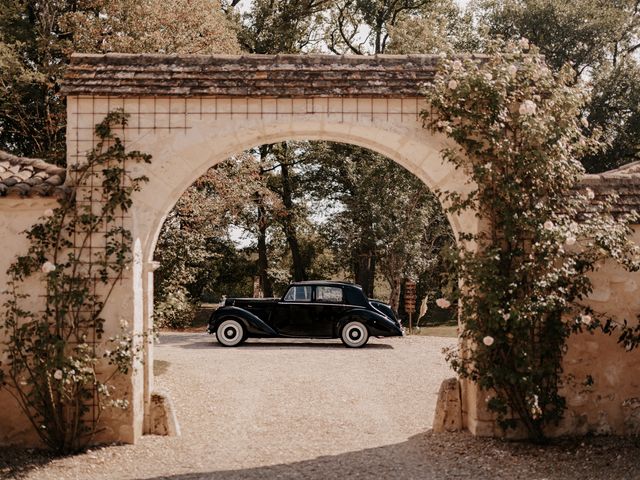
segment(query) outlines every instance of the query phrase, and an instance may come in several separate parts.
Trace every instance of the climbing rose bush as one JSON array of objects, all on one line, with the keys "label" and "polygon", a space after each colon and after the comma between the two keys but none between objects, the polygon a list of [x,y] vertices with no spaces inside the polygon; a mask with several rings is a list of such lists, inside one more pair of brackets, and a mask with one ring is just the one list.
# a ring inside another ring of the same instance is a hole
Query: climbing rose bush
[{"label": "climbing rose bush", "polygon": [[584,170],[577,159],[601,146],[596,139],[584,136],[586,121],[579,116],[585,96],[580,86],[573,87],[574,73],[567,68],[554,75],[536,49],[525,40],[515,42],[495,41],[487,56],[443,57],[436,78],[425,92],[432,109],[423,113],[426,126],[455,140],[457,147],[443,150],[445,160],[466,172],[473,186],[468,197],[449,191],[438,192],[450,213],[456,214],[471,208],[479,213],[481,233],[460,232],[460,247],[455,260],[460,276],[461,347],[447,351],[448,360],[461,377],[471,379],[487,392],[488,407],[496,413],[503,429],[523,424],[532,440],[543,441],[546,425],[561,420],[566,400],[558,393],[562,383],[562,356],[566,349],[566,338],[573,332],[601,327],[611,330],[613,323],[580,303],[593,289],[587,274],[595,269],[598,261],[611,257],[630,269],[638,269],[638,249],[627,240],[631,231],[624,219],[615,220],[608,212],[606,199],[594,205],[595,192],[577,187]]},{"label": "climbing rose bush", "polygon": [[[107,407],[128,408],[126,400],[118,396],[113,381],[117,374],[129,372],[140,350],[140,340],[130,335],[126,319],[121,319],[120,332],[103,343],[104,326],[103,309],[114,288],[121,280],[131,264],[131,235],[120,220],[131,205],[131,193],[140,189],[146,178],[131,176],[125,166],[151,159],[148,155],[136,151],[128,152],[114,129],[126,126],[126,116],[120,112],[112,112],[96,127],[97,145],[87,156],[87,161],[71,169],[67,195],[60,199],[58,208],[44,210],[41,220],[25,232],[30,244],[27,254],[18,257],[8,270],[9,277],[0,329],[6,341],[0,345],[0,387],[6,388],[16,401],[45,445],[61,454],[76,451],[90,443],[100,427],[101,414]],[[41,303],[27,293],[35,287],[45,293]]]}]

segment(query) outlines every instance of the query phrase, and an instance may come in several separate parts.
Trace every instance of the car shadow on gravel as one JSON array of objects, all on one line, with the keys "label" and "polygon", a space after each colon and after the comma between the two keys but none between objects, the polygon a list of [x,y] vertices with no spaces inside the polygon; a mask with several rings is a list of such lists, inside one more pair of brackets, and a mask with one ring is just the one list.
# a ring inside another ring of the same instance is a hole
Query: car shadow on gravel
[{"label": "car shadow on gravel", "polygon": [[[343,349],[347,348],[338,340],[304,340],[264,339],[260,340],[252,339],[233,349],[252,350],[260,350],[272,348],[303,349],[314,348]],[[202,349],[221,348],[228,349],[216,342],[214,337],[208,334],[198,333],[194,334],[190,333],[172,334],[163,333],[160,338],[160,345],[170,345],[188,349]],[[368,349],[393,349],[393,345],[378,343],[369,343],[363,348]]]},{"label": "car shadow on gravel", "polygon": [[513,442],[494,439],[472,437],[468,432],[460,433],[436,434],[430,431],[410,437],[406,442],[336,455],[326,456],[299,462],[244,469],[216,471],[153,477],[139,477],[148,480],[220,480],[295,479],[318,480],[333,479],[438,480],[455,479],[478,480],[602,480],[634,480],[640,478],[640,444],[628,438],[608,437],[559,439],[544,447],[524,442]]}]

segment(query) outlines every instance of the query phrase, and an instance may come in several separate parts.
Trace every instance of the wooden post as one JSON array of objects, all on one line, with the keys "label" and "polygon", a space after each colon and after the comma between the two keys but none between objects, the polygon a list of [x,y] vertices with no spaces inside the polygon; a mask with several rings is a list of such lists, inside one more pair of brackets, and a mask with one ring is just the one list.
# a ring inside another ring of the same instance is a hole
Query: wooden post
[{"label": "wooden post", "polygon": [[409,315],[409,334],[413,333],[412,332],[412,314],[415,310],[416,294],[416,282],[408,279],[405,282],[405,289],[404,296],[405,306],[405,310]]}]

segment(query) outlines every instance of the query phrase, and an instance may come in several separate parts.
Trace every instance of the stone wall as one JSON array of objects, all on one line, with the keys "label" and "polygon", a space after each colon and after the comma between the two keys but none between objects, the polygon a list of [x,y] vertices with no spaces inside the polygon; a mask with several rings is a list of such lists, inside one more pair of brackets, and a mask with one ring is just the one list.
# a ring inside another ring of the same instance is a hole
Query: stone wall
[{"label": "stone wall", "polygon": [[[640,435],[640,348],[628,352],[617,342],[618,334],[606,335],[599,331],[591,333],[586,331],[569,337],[567,344],[568,349],[563,364],[565,383],[560,393],[567,399],[567,410],[564,418],[558,426],[549,430],[551,436],[597,434]],[[626,319],[632,325],[637,325],[640,312],[640,272],[628,272],[611,260],[599,265],[598,269],[590,275],[594,287],[592,295],[585,303],[598,313],[606,314],[621,322]],[[468,381],[461,381],[463,424],[474,434],[480,436],[501,436],[505,433],[495,424],[495,416],[486,408],[487,394]],[[640,245],[640,226],[636,226],[633,240]],[[511,431],[507,435],[517,438],[523,436],[523,431]]]},{"label": "stone wall", "polygon": [[[0,244],[2,248],[0,255],[0,289],[4,292],[6,288],[8,278],[5,272],[17,255],[26,253],[28,246],[27,239],[22,233],[37,221],[47,209],[54,208],[57,204],[56,199],[44,197],[35,197],[33,198],[0,198]],[[38,443],[38,439],[32,427],[20,411],[16,402],[6,389],[0,389],[0,445],[12,443],[34,445]],[[34,284],[30,292],[34,303],[38,301],[38,285]],[[0,295],[0,303],[4,303],[6,296]],[[5,341],[0,331],[0,343]],[[0,311],[4,311],[4,307],[0,306]],[[0,361],[4,360],[0,353]]]},{"label": "stone wall", "polygon": [[[600,333],[589,333],[585,332],[570,338],[564,365],[567,381],[562,393],[567,397],[568,413],[556,433],[578,435],[589,433],[600,434],[640,434],[640,348],[628,353],[617,341],[619,335],[615,332],[610,336]],[[630,273],[608,260],[591,277],[595,289],[587,303],[596,312],[605,313],[620,321],[626,319],[633,325],[637,325],[640,312],[640,272]],[[635,241],[640,244],[640,227],[636,227]]]}]

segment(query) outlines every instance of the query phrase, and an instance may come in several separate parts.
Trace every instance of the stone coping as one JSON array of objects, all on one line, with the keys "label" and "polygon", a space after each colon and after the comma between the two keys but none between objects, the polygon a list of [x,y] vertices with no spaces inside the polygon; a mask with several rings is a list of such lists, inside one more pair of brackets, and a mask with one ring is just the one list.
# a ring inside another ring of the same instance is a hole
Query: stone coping
[{"label": "stone coping", "polygon": [[71,96],[108,96],[112,97],[155,96],[286,97],[332,97],[411,98],[420,97],[423,84],[433,80],[440,57],[433,55],[380,55],[368,56],[346,55],[169,55],[147,54],[78,54],[73,54],[62,84],[62,93]]},{"label": "stone coping", "polygon": [[640,160],[615,169],[597,174],[587,174],[581,180],[580,185],[586,188],[591,188],[595,194],[595,200],[597,203],[598,198],[615,195],[612,207],[612,213],[616,215],[621,215],[630,214],[634,212],[640,213]]}]

